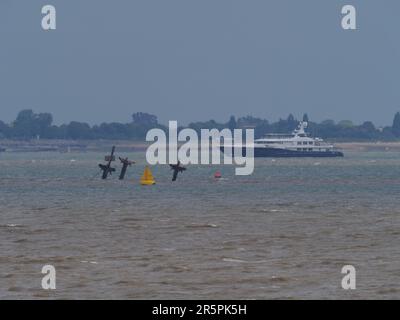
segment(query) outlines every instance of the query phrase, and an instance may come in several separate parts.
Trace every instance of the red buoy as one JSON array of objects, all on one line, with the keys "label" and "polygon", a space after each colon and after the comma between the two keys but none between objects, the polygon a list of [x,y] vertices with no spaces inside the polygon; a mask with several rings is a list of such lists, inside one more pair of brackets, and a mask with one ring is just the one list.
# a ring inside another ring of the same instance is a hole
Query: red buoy
[{"label": "red buoy", "polygon": [[220,172],[218,170],[216,173],[215,171],[214,178],[218,179],[222,178],[222,176]]}]

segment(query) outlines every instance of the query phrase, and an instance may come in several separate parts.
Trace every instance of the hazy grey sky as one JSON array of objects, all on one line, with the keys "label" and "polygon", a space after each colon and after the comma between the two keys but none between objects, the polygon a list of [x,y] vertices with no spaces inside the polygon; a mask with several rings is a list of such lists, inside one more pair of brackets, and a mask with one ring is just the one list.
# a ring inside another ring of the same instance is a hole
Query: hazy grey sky
[{"label": "hazy grey sky", "polygon": [[[238,116],[250,114],[274,120],[292,113],[299,118],[306,111],[312,120],[335,119],[350,119],[356,122],[371,120],[378,124],[390,124],[394,113],[400,109],[400,0],[349,0],[345,1],[297,0],[26,0],[0,0],[0,119],[11,121],[22,108],[32,108],[36,111],[53,113],[56,123],[77,120],[98,123],[105,121],[128,122],[133,112],[142,111],[157,114],[161,121],[177,120],[184,124],[189,121],[210,119],[225,120],[232,114]],[[41,29],[41,7],[46,4],[53,4],[57,10],[57,31],[46,32]],[[356,5],[358,31],[344,31],[341,27],[341,7],[345,4]]]}]

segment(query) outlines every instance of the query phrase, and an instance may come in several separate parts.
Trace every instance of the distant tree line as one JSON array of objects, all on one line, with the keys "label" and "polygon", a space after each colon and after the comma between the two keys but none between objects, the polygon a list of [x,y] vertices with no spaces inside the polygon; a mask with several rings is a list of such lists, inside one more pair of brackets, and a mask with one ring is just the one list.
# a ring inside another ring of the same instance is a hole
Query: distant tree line
[{"label": "distant tree line", "polygon": [[63,139],[80,140],[103,139],[115,140],[120,139],[143,139],[149,129],[156,128],[161,128],[165,129],[166,127],[158,123],[157,117],[150,114],[140,112],[133,114],[131,122],[123,124],[114,122],[91,126],[88,123],[73,121],[68,124],[63,124],[59,126],[53,124],[53,118],[51,114],[47,113],[41,113],[37,114],[30,110],[23,110],[18,115],[15,121],[10,124],[6,124],[0,120],[0,138],[17,139],[23,139],[27,140],[40,138],[43,139]]},{"label": "distant tree line", "polygon": [[[400,113],[398,112],[394,117],[392,126],[378,128],[370,121],[366,121],[360,125],[355,125],[351,120],[344,120],[337,122],[330,120],[326,120],[319,123],[311,121],[306,113],[301,120],[308,122],[307,132],[314,136],[342,141],[369,140],[398,140],[400,137]],[[218,123],[213,120],[205,122],[200,122],[190,123],[189,127],[194,129],[199,132],[203,128],[215,128],[219,129],[228,128],[232,129],[237,128],[245,129],[246,128],[253,128],[255,131],[255,138],[259,138],[269,133],[286,133],[291,132],[299,125],[299,121],[291,114],[285,119],[279,119],[279,121],[271,123],[267,120],[248,116],[236,119],[232,115],[228,123]]]},{"label": "distant tree line", "polygon": [[[142,112],[133,113],[130,123],[105,123],[91,126],[86,123],[74,121],[58,126],[53,124],[53,116],[49,113],[35,113],[31,110],[22,110],[11,124],[0,121],[0,139],[23,139],[27,140],[39,138],[44,139],[61,139],[84,140],[97,139],[114,140],[123,139],[144,140],[149,129],[156,128],[167,130],[166,126],[159,123],[156,116]],[[302,120],[308,122],[308,133],[327,139],[342,140],[396,140],[400,138],[400,112],[394,115],[392,126],[378,128],[369,120],[358,126],[347,120],[336,122],[332,120],[326,120],[319,123],[311,121],[305,113]],[[251,128],[255,130],[255,138],[259,138],[268,133],[287,133],[293,131],[297,126],[299,121],[291,114],[285,119],[280,119],[276,122],[270,122],[265,119],[248,116],[237,118],[233,116],[225,123],[221,123],[211,120],[204,122],[192,122],[187,126],[200,133],[200,129],[219,129],[228,128],[233,129],[238,128],[242,129]]]}]

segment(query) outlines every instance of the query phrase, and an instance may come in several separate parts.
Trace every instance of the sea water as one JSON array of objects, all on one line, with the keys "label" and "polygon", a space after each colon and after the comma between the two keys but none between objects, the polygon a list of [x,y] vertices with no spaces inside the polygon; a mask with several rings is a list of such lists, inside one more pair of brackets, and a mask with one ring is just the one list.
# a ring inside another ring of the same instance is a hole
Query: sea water
[{"label": "sea water", "polygon": [[[400,298],[400,153],[346,152],[344,158],[255,159],[255,172],[250,176],[235,176],[233,166],[191,166],[173,182],[169,166],[151,166],[156,182],[155,186],[141,186],[139,182],[145,166],[145,153],[122,154],[138,163],[128,168],[126,181],[119,181],[117,173],[105,181],[100,179],[97,165],[105,155],[101,153],[0,153],[0,299],[18,298],[163,299],[185,298],[210,299],[242,298],[247,299],[295,298],[352,299],[385,299]],[[43,290],[41,268],[49,264],[56,268],[57,290]],[[356,270],[356,290],[344,290],[341,286],[343,265],[353,265]],[[214,179],[214,172],[222,172],[222,179]]]}]

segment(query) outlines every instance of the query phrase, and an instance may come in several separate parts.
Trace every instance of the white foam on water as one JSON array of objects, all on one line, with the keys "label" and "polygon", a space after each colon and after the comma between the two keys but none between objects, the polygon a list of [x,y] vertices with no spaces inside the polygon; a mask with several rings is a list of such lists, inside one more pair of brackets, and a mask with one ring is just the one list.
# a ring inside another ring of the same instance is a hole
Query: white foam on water
[{"label": "white foam on water", "polygon": [[226,262],[231,262],[242,263],[246,263],[246,261],[238,259],[228,258],[223,258],[222,260]]},{"label": "white foam on water", "polygon": [[98,264],[98,262],[96,261],[91,261],[83,260],[79,262],[83,263]]}]

